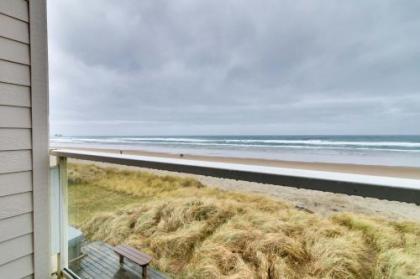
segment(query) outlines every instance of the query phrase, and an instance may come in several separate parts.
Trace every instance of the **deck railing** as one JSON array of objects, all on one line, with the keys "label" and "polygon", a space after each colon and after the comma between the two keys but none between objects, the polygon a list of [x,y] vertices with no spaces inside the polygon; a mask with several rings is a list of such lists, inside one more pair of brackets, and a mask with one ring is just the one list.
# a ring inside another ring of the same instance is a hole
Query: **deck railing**
[{"label": "deck railing", "polygon": [[420,180],[400,178],[343,173],[271,167],[253,165],[213,162],[185,159],[181,159],[141,156],[100,152],[81,151],[77,150],[56,149],[51,151],[51,155],[57,156],[59,158],[71,158],[99,162],[104,162],[123,165],[140,167],[184,173],[255,182],[300,188],[367,197],[419,204],[420,204]]},{"label": "deck railing", "polygon": [[79,278],[68,267],[68,240],[67,233],[68,223],[67,200],[67,158],[147,168],[216,177],[285,186],[367,197],[420,204],[420,180],[388,177],[342,173],[259,166],[255,165],[238,164],[195,160],[140,156],[101,152],[96,152],[68,149],[56,149],[49,151],[51,155],[56,157],[57,164],[51,168],[52,192],[56,197],[55,203],[58,204],[58,210],[53,211],[57,213],[56,223],[57,227],[52,232],[58,235],[53,246],[57,250],[53,253],[57,255],[57,272],[68,278]]}]

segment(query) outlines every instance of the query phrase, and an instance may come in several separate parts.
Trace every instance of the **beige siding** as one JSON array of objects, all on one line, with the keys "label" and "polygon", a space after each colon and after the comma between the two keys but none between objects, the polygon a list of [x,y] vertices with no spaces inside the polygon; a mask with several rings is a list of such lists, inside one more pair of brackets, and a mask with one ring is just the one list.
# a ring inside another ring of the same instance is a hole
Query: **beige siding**
[{"label": "beige siding", "polygon": [[13,18],[6,15],[0,14],[0,36],[21,42],[25,43],[29,43],[29,34],[28,23]]},{"label": "beige siding", "polygon": [[[34,200],[34,173],[33,156],[34,136],[32,131],[34,127],[33,110],[42,109],[46,111],[47,107],[43,108],[32,108],[31,68],[34,64],[31,57],[34,50],[30,44],[30,34],[29,30],[31,27],[29,6],[33,1],[38,6],[45,6],[45,1],[35,0],[0,0],[0,278],[46,278],[45,273],[36,274],[36,256],[35,246],[35,226],[34,217],[37,212]],[[44,234],[48,234],[48,226],[44,226]],[[48,196],[46,196],[44,203],[48,203]],[[48,258],[48,254],[44,252],[44,258]],[[38,35],[33,41],[37,41]]]},{"label": "beige siding", "polygon": [[5,106],[1,106],[0,104],[0,128],[31,128],[31,110],[28,108],[17,107]]},{"label": "beige siding", "polygon": [[33,221],[31,213],[24,214],[0,220],[0,231],[2,232],[0,235],[0,243],[8,241],[17,237],[25,235],[33,232]]},{"label": "beige siding", "polygon": [[1,197],[0,198],[0,219],[3,219],[30,212],[32,212],[32,195],[31,191],[26,193],[23,193]]},{"label": "beige siding", "polygon": [[25,172],[19,172],[4,174],[0,175],[0,197],[21,193],[32,191],[32,174],[30,170]]},{"label": "beige siding", "polygon": [[30,129],[17,129],[3,128],[5,129],[0,129],[0,151],[14,150],[31,149],[31,133]]},{"label": "beige siding", "polygon": [[27,22],[29,18],[28,2],[25,0],[1,0],[0,3],[0,12],[4,14]]},{"label": "beige siding", "polygon": [[22,278],[28,276],[32,274],[34,269],[33,262],[33,258],[32,254],[27,256],[23,257],[16,260],[0,266],[0,273],[2,276],[2,278]]},{"label": "beige siding", "polygon": [[0,243],[0,251],[9,251],[6,253],[0,254],[0,265],[4,265],[4,264],[15,260],[28,255],[32,254],[33,250],[33,243],[32,234],[26,234],[28,235],[21,236],[13,239],[7,242]]},{"label": "beige siding", "polygon": [[1,60],[0,61],[0,82],[6,83],[10,83],[20,85],[24,85],[29,86],[30,84],[30,67],[27,65],[23,65],[7,61]]},{"label": "beige siding", "polygon": [[32,166],[31,151],[27,150],[21,150],[17,151],[4,151],[0,152],[0,175],[5,173],[20,172],[32,170]]},{"label": "beige siding", "polygon": [[21,86],[4,83],[0,83],[0,105],[21,106],[25,107],[29,107],[31,105],[30,96],[30,87],[26,86]]},{"label": "beige siding", "polygon": [[29,45],[4,38],[0,37],[0,59],[1,59],[13,62],[25,64],[25,65],[29,65],[30,57],[30,53]]}]

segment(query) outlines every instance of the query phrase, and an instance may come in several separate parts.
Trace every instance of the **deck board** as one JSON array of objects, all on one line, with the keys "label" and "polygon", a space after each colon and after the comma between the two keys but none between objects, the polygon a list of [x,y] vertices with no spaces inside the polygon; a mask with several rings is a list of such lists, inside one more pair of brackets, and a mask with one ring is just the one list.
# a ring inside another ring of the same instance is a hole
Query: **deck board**
[{"label": "deck board", "polygon": [[[114,253],[111,246],[99,241],[87,244],[81,249],[86,256],[79,260],[70,264],[70,269],[78,275],[82,279],[92,279],[96,278],[111,279],[142,279],[141,271],[141,267],[127,260],[124,262],[123,266],[120,266],[118,254]],[[167,276],[157,271],[149,266],[148,269],[148,279],[167,279]]]}]

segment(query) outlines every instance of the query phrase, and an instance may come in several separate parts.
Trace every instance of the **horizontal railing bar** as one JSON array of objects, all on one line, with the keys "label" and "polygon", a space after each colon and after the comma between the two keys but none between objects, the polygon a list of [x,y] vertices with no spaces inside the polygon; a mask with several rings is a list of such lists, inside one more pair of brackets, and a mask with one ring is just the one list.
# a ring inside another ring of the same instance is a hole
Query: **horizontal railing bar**
[{"label": "horizontal railing bar", "polygon": [[306,170],[249,165],[184,159],[129,155],[125,155],[102,152],[96,152],[73,150],[57,149],[50,151],[51,155],[84,160],[155,169],[208,176],[277,185],[336,193],[413,203],[420,204],[420,180],[345,173]]},{"label": "horizontal railing bar", "polygon": [[71,270],[69,268],[65,268],[61,271],[65,277],[71,279],[81,279],[80,277]]}]

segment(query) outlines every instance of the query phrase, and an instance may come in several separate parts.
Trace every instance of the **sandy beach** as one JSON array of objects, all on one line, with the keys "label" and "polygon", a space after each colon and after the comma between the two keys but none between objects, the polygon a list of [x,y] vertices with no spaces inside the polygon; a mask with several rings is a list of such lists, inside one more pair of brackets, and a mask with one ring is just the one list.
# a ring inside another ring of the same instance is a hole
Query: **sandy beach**
[{"label": "sandy beach", "polygon": [[[261,194],[290,203],[303,210],[327,216],[339,212],[350,212],[371,215],[399,220],[407,220],[420,221],[420,206],[406,203],[353,196],[309,190],[283,186],[256,183],[204,176],[170,172],[152,169],[143,169],[142,170],[158,174],[167,174],[193,177],[209,187],[216,187],[227,190]],[[234,158],[199,156],[184,154],[182,158],[199,160],[248,164],[317,170],[352,173],[400,177],[420,179],[420,169],[415,168],[376,166],[334,164],[320,163],[292,162],[269,160]],[[180,158],[177,154],[160,153],[135,150],[123,150],[124,154],[161,157]],[[119,153],[119,150],[111,149],[77,148],[92,151],[99,151],[104,152]],[[139,168],[117,165],[112,165],[114,167],[126,169],[141,169]],[[111,164],[99,163],[94,164],[110,166]],[[80,163],[90,163],[77,160],[71,160]]]},{"label": "sandy beach", "polygon": [[[412,167],[387,166],[371,165],[342,164],[334,163],[302,162],[295,161],[273,160],[264,159],[246,158],[211,156],[207,156],[186,154],[182,154],[182,159],[187,159],[217,162],[234,163],[254,165],[275,167],[299,169],[324,171],[337,172],[372,175],[383,176],[407,178],[420,179],[420,168]],[[170,158],[181,158],[180,154],[157,152],[129,149],[125,149],[121,151],[125,154],[147,156]],[[72,148],[75,149],[101,152],[120,153],[120,150],[116,149],[94,148]]]}]

